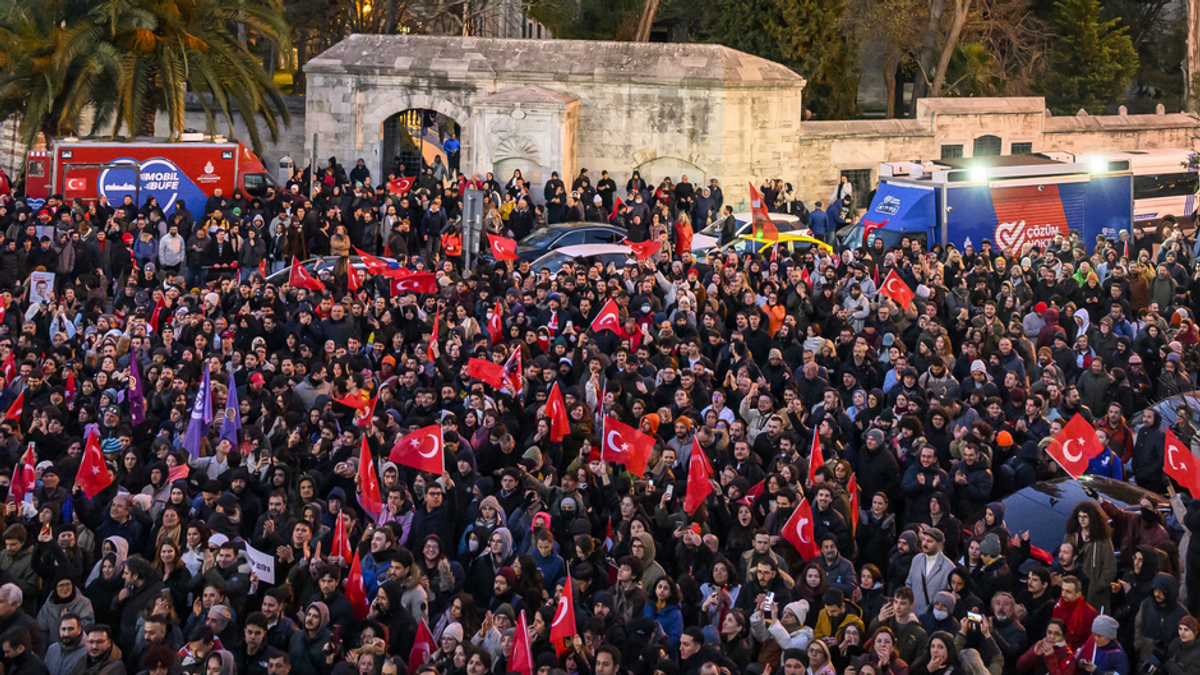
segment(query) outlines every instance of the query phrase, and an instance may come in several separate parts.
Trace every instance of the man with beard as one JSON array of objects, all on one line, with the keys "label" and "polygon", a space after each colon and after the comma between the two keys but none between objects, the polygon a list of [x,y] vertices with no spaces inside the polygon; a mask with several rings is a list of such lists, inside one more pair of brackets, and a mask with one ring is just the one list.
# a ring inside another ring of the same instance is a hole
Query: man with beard
[{"label": "man with beard", "polygon": [[830,588],[836,588],[847,594],[851,594],[858,587],[856,574],[852,563],[840,554],[836,536],[830,532],[818,537],[821,554],[818,565],[825,574],[826,581]]},{"label": "man with beard", "polygon": [[263,598],[261,610],[266,620],[265,628],[267,644],[281,652],[287,652],[293,634],[299,632],[299,628],[293,620],[283,615],[286,594],[286,590],[277,587],[267,591]]},{"label": "man with beard", "polygon": [[321,565],[317,570],[319,593],[310,599],[310,603],[320,602],[327,608],[330,624],[340,626],[349,626],[354,622],[353,607],[343,593],[339,590],[340,576],[340,571],[338,567],[333,565]]},{"label": "man with beard", "polygon": [[329,620],[329,610],[322,602],[312,602],[304,613],[304,629],[293,634],[290,641],[288,652],[292,662],[292,672],[296,675],[320,675],[326,671],[325,648],[331,636],[328,626]]},{"label": "man with beard", "polygon": [[382,624],[387,628],[388,652],[394,654],[406,654],[411,652],[416,629],[416,623],[403,604],[404,587],[397,581],[388,581],[380,586],[376,596],[371,603],[369,618]]},{"label": "man with beard", "polygon": [[112,637],[112,630],[109,626],[101,624],[89,626],[86,641],[86,648],[87,654],[81,675],[126,675],[126,669],[121,660],[122,653],[119,647],[114,644]]},{"label": "man with beard", "polygon": [[82,626],[80,616],[71,612],[62,616],[59,624],[58,641],[51,645],[46,655],[45,663],[50,675],[73,675],[83,668],[83,663],[87,653],[82,640]]}]

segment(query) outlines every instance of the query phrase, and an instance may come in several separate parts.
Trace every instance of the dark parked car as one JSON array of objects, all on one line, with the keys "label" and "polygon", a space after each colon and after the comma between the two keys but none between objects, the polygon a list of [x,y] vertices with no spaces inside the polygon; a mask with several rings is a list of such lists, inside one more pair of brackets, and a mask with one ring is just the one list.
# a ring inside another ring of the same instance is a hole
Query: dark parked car
[{"label": "dark parked car", "polygon": [[[577,222],[558,224],[535,230],[517,245],[518,261],[523,260],[533,261],[552,250],[570,246],[589,244],[620,244],[627,235],[625,228],[601,223]],[[490,251],[486,251],[481,258],[487,260],[492,260]]]},{"label": "dark parked car", "polygon": [[[1084,489],[1084,484],[1102,497],[1128,511],[1139,511],[1141,498],[1147,498],[1164,514],[1169,511],[1169,504],[1164,497],[1133,484],[1102,477],[1084,476],[1078,480],[1065,477],[1037,483],[1014,493],[1000,500],[1005,508],[1005,522],[1010,533],[1016,535],[1029,531],[1035,559],[1045,562],[1049,560],[1044,554],[1052,555],[1063,540],[1066,522],[1077,502],[1091,498]],[[1026,571],[1037,563],[1028,561],[1021,569]],[[973,521],[981,518],[983,514],[977,514]]]}]

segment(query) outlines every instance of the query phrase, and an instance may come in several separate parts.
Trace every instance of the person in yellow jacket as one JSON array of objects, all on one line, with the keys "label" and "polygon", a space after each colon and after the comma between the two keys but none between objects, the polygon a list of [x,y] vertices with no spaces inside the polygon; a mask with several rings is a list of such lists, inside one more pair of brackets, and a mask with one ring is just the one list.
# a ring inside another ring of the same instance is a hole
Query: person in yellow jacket
[{"label": "person in yellow jacket", "polygon": [[854,605],[846,602],[843,592],[838,589],[831,589],[826,591],[822,599],[824,607],[820,612],[813,633],[813,639],[818,640],[824,640],[828,643],[836,645],[840,640],[845,627],[852,624],[856,625],[864,634],[866,630]]}]

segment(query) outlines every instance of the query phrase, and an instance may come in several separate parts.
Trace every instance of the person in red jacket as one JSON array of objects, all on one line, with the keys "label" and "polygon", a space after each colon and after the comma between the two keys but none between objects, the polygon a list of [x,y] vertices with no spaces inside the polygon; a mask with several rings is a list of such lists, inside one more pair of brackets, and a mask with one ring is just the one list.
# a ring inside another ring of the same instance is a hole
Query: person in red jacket
[{"label": "person in red jacket", "polygon": [[1051,620],[1047,628],[1045,638],[1037,642],[1017,660],[1017,672],[1023,675],[1076,675],[1076,663],[1073,650],[1068,646],[1066,639],[1066,624],[1061,620],[1056,618]]},{"label": "person in red jacket", "polygon": [[1066,576],[1061,579],[1061,596],[1052,610],[1052,618],[1064,622],[1066,640],[1072,651],[1077,650],[1087,641],[1091,634],[1092,621],[1098,616],[1098,612],[1089,604],[1083,596],[1083,588],[1082,583],[1076,576]]}]

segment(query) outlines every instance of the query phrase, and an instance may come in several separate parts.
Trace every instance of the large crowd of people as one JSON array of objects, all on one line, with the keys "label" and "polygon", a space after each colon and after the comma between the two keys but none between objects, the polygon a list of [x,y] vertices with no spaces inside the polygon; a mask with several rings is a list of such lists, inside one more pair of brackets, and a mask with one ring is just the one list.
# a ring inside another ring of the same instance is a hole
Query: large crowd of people
[{"label": "large crowd of people", "polygon": [[[5,675],[504,675],[510,673],[605,675],[1125,675],[1200,675],[1200,504],[1163,473],[1166,431],[1200,454],[1193,411],[1184,404],[1166,421],[1149,405],[1196,388],[1200,268],[1185,232],[1133,229],[1091,243],[1072,235],[1006,252],[986,240],[962,249],[880,231],[867,246],[845,246],[833,234],[863,207],[845,182],[825,205],[802,205],[782,180],[758,188],[770,210],[797,214],[834,248],[692,251],[689,242],[704,227],[729,240],[734,216],[719,183],[643,179],[555,175],[543,186],[428,166],[402,194],[358,164],[348,172],[333,160],[259,196],[215,194],[203,205],[51,199],[34,209],[18,194],[0,195],[0,327],[1,493],[9,492],[0,553],[0,664]],[[569,261],[556,274],[478,252],[464,269],[461,193],[483,189],[485,232],[519,240],[549,223],[606,220],[662,247],[622,265]],[[1087,471],[1154,492],[1139,504],[1115,504],[1090,487],[1049,551],[1030,544],[1031,523],[1005,512],[1003,497],[1064,474],[1045,449],[1076,413],[1092,424],[1104,449]],[[605,452],[603,430],[613,419],[655,439],[641,476]],[[349,263],[359,250],[435,276],[437,292],[408,292]],[[445,467],[429,473],[390,459],[404,436],[440,425]],[[295,258],[341,256],[314,291],[264,279]],[[472,357],[506,365],[517,351],[523,365],[502,390],[470,376]],[[805,559],[784,529],[798,508],[811,509],[815,550]],[[880,281],[895,272],[916,294],[907,307],[880,293]],[[621,331],[588,329],[609,298],[619,307]],[[546,408],[556,387],[570,426],[559,442]],[[564,612],[573,612],[574,635],[550,639]],[[95,444],[113,480],[92,495],[99,474]],[[34,272],[55,272],[51,288],[31,287]],[[710,470],[697,480],[691,455],[700,449]],[[688,510],[684,501],[707,482],[712,493]],[[383,503],[377,515],[362,506],[376,486]],[[250,552],[271,558],[271,582]],[[359,472],[366,447],[375,472]]]}]

